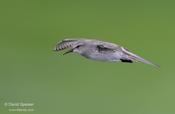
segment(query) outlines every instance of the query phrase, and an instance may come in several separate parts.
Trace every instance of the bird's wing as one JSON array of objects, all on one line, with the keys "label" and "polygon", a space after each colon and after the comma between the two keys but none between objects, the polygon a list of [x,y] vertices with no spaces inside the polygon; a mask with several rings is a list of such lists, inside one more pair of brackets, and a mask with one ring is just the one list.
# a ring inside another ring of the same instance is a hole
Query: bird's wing
[{"label": "bird's wing", "polygon": [[89,39],[83,38],[84,39],[80,38],[82,39],[65,39],[57,43],[57,44],[54,49],[56,51],[64,50],[65,49],[70,48],[72,49],[78,46],[79,45],[85,45],[96,46],[99,50],[106,51],[114,51],[120,49],[118,45],[111,43],[97,40],[93,39]]},{"label": "bird's wing", "polygon": [[97,45],[97,49],[100,51],[115,51],[120,49],[120,46],[112,43],[106,42],[98,42]]},{"label": "bird's wing", "polygon": [[54,49],[54,51],[58,51],[63,50],[69,48],[73,49],[74,48],[77,46],[82,44],[83,43],[76,39],[65,39],[57,43]]},{"label": "bird's wing", "polygon": [[124,55],[123,54],[124,58],[122,59],[127,60],[133,60],[141,62],[147,64],[152,65],[159,68],[159,65],[157,65],[139,56],[131,52],[127,49],[123,47],[121,47],[122,51]]}]

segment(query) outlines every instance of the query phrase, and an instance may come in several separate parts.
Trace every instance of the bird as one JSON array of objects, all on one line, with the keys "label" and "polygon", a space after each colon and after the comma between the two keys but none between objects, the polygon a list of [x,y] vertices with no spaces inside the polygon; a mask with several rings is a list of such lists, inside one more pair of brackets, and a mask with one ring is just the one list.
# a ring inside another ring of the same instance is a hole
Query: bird
[{"label": "bird", "polygon": [[153,63],[133,53],[126,48],[117,44],[104,41],[94,39],[82,38],[67,38],[62,40],[57,43],[53,50],[56,51],[61,51],[66,49],[70,49],[63,54],[64,55],[65,55],[69,53],[77,53],[86,58],[89,59],[101,61],[106,61],[115,62],[120,61],[125,63],[142,62],[142,63],[151,65],[157,67],[159,67],[159,65]]}]

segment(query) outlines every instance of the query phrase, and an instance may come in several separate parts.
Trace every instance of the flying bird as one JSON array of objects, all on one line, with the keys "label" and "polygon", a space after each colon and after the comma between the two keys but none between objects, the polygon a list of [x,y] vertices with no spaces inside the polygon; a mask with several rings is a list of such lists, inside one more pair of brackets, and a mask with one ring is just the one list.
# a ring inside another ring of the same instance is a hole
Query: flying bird
[{"label": "flying bird", "polygon": [[94,60],[107,61],[119,61],[128,63],[132,63],[135,61],[141,62],[147,64],[157,67],[159,67],[158,65],[154,64],[151,62],[133,53],[127,49],[122,46],[116,44],[103,41],[92,39],[88,39],[84,38],[86,39],[65,39],[61,41],[59,41],[56,45],[54,49],[54,51],[60,51],[65,49],[69,49],[68,51],[63,54],[64,55],[73,52],[73,53],[77,53],[86,58]]}]

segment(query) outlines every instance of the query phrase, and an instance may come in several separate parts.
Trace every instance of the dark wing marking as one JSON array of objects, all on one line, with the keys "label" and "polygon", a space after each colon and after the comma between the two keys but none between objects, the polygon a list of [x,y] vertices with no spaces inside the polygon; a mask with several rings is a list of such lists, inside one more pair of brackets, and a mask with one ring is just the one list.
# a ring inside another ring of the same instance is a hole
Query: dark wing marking
[{"label": "dark wing marking", "polygon": [[116,51],[114,49],[100,44],[101,45],[97,45],[97,50],[100,52],[105,52],[112,51]]},{"label": "dark wing marking", "polygon": [[133,61],[129,59],[121,59],[120,58],[121,62],[132,63],[133,63]]}]

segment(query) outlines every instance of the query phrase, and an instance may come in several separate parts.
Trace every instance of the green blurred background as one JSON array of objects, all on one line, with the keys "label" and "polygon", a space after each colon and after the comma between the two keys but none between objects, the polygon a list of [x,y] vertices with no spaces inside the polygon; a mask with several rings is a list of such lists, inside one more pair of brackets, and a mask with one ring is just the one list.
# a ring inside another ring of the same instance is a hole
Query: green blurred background
[{"label": "green blurred background", "polygon": [[[168,0],[161,1],[149,0],[1,0],[0,3],[0,89],[0,114],[6,114],[11,113],[19,114],[19,112],[8,112],[9,107],[4,106],[4,102],[29,102],[34,103],[34,112],[20,112],[22,113],[49,114],[49,113],[56,114],[175,114],[175,69],[174,61],[175,55],[174,51],[175,47],[175,2]],[[75,54],[71,54],[66,56],[62,56],[62,52],[58,53],[53,52],[52,50],[57,41],[67,37],[85,37],[98,39],[117,43],[128,48],[137,54],[160,65],[160,70],[151,66],[140,63],[128,64],[120,63],[101,62],[89,60]]]}]

